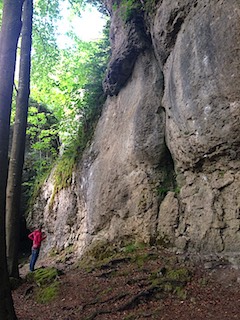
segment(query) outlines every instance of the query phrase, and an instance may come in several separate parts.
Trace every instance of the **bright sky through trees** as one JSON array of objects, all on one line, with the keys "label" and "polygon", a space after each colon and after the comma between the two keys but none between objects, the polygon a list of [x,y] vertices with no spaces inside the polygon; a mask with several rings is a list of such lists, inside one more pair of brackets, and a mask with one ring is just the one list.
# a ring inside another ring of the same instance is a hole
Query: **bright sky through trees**
[{"label": "bright sky through trees", "polygon": [[72,44],[71,39],[67,36],[67,32],[73,31],[81,40],[85,41],[89,41],[98,39],[102,36],[102,32],[103,28],[106,23],[106,18],[94,7],[87,5],[86,9],[82,12],[81,17],[75,15],[73,16],[67,6],[66,2],[63,2],[61,6],[61,13],[63,17],[58,24],[58,33],[59,35],[57,40],[60,48],[66,47]]}]

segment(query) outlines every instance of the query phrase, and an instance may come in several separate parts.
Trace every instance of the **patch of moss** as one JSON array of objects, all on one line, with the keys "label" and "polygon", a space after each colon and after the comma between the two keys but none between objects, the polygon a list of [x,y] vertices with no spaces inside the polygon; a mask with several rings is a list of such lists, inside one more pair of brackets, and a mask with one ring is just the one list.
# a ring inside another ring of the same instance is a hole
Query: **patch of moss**
[{"label": "patch of moss", "polygon": [[174,269],[167,271],[166,276],[169,280],[174,280],[184,282],[188,282],[190,280],[191,276],[191,275],[190,271],[186,268],[182,267],[183,268]]},{"label": "patch of moss", "polygon": [[174,294],[176,294],[179,299],[184,300],[187,298],[187,292],[183,287],[179,286],[177,286],[174,290]]},{"label": "patch of moss", "polygon": [[54,201],[55,195],[61,190],[70,186],[72,181],[72,176],[76,163],[76,159],[77,157],[76,152],[77,146],[72,147],[71,152],[68,150],[57,160],[53,175],[54,183],[54,189],[52,194],[51,197],[49,206],[51,211]]},{"label": "patch of moss", "polygon": [[55,281],[56,281],[59,275],[59,271],[55,268],[40,268],[33,272],[33,278],[36,283],[39,287],[44,286],[50,284]]},{"label": "patch of moss", "polygon": [[136,263],[139,268],[143,267],[145,263],[151,260],[153,260],[157,259],[157,257],[159,256],[155,255],[145,252],[141,253],[142,252],[138,253],[137,253],[131,257],[131,261]]},{"label": "patch of moss", "polygon": [[157,193],[161,196],[159,197],[164,198],[167,194],[169,190],[170,192],[170,188],[169,188],[162,186],[158,188],[157,189]]},{"label": "patch of moss", "polygon": [[26,280],[29,282],[36,283],[37,287],[34,290],[34,294],[38,303],[47,303],[51,301],[57,297],[59,290],[60,283],[58,279],[59,279],[59,276],[60,272],[58,269],[51,267],[47,267],[49,268],[42,268],[35,270],[37,271],[32,272],[27,275]]},{"label": "patch of moss", "polygon": [[178,195],[180,193],[181,189],[178,185],[174,190],[175,194]]},{"label": "patch of moss", "polygon": [[106,241],[98,241],[89,246],[88,250],[84,255],[80,261],[78,263],[77,267],[82,268],[87,272],[91,272],[93,269],[98,268],[107,263],[117,256],[118,251],[116,247],[108,242]]},{"label": "patch of moss", "polygon": [[117,252],[115,247],[109,243],[104,241],[101,241],[96,243],[90,248],[89,253],[93,258],[99,261],[100,261],[113,257],[116,253]]},{"label": "patch of moss", "polygon": [[[82,258],[78,263],[77,267],[82,268],[86,271],[90,272],[94,269],[103,267],[112,263],[116,264],[116,263],[129,261],[136,262],[140,268],[147,260],[148,260],[157,258],[152,254],[145,251],[147,244],[143,243],[125,243],[123,247],[118,246],[110,243],[106,241],[99,241],[92,244]],[[143,252],[140,251],[143,250]]]},{"label": "patch of moss", "polygon": [[135,242],[136,243],[131,243],[127,245],[124,247],[123,247],[122,251],[126,253],[132,253],[138,251],[139,249],[143,249],[146,248],[147,244],[143,243],[139,243]]},{"label": "patch of moss", "polygon": [[175,294],[178,298],[182,300],[186,299],[187,293],[185,289],[186,284],[191,280],[191,273],[187,268],[183,267],[181,268],[170,269],[162,268],[164,269],[164,273],[158,272],[154,272],[150,275],[150,279],[152,286],[158,288],[158,291],[161,292],[168,294],[169,293]]},{"label": "patch of moss", "polygon": [[54,173],[54,184],[58,191],[59,190],[60,190],[67,187],[71,185],[72,179],[72,175],[76,160],[76,151],[74,149],[70,155],[68,151],[68,153],[63,155],[57,162],[56,167]]},{"label": "patch of moss", "polygon": [[57,296],[59,292],[59,282],[55,282],[45,287],[41,288],[38,289],[36,293],[36,301],[39,303],[47,303],[55,299]]},{"label": "patch of moss", "polygon": [[131,314],[126,316],[122,319],[125,320],[135,320],[136,318],[137,317],[133,314]]},{"label": "patch of moss", "polygon": [[48,257],[56,257],[59,253],[57,249],[55,248],[51,249],[51,250],[48,255],[50,256]]},{"label": "patch of moss", "polygon": [[204,278],[200,278],[198,282],[199,282],[199,285],[204,286],[206,286],[208,283],[209,282],[207,278],[203,277]]}]

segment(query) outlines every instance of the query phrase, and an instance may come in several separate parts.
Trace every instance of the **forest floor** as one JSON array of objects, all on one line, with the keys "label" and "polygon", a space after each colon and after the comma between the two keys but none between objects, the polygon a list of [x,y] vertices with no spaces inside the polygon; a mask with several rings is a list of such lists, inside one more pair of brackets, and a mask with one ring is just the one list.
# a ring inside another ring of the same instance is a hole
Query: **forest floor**
[{"label": "forest floor", "polygon": [[37,302],[36,293],[39,288],[37,284],[29,280],[28,271],[28,266],[24,265],[20,270],[21,276],[25,280],[18,288],[13,291],[13,296],[16,313],[19,320],[131,320],[141,319],[174,320],[225,320],[240,319],[240,270],[225,261],[208,261],[203,262],[199,259],[197,263],[188,257],[171,253],[164,249],[146,248],[134,252],[130,252],[120,256],[112,258],[97,266],[92,266],[87,269],[81,269],[68,261],[68,265],[51,260],[39,260],[37,264],[38,270],[45,269],[49,266],[54,266],[62,270],[57,277],[58,287],[58,294],[54,299],[44,303]]}]

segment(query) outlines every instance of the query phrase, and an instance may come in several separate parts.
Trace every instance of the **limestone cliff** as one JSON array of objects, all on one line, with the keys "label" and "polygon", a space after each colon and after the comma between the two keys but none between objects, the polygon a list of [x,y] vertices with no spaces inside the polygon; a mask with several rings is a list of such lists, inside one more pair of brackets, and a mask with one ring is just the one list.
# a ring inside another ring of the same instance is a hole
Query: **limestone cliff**
[{"label": "limestone cliff", "polygon": [[167,241],[180,250],[208,252],[238,252],[240,247],[240,174],[239,170],[240,160],[240,3],[236,0],[200,0],[161,0],[157,1],[141,1],[143,7],[127,19],[123,19],[120,6],[113,6],[110,0],[107,5],[111,14],[111,28],[112,56],[103,85],[108,96],[92,142],[79,163],[71,186],[55,195],[53,205],[50,205],[53,188],[50,178],[46,183],[32,213],[33,221],[43,218],[48,237],[45,253],[52,248],[61,249],[74,243],[80,255],[92,243],[101,240],[113,242],[128,241]]}]

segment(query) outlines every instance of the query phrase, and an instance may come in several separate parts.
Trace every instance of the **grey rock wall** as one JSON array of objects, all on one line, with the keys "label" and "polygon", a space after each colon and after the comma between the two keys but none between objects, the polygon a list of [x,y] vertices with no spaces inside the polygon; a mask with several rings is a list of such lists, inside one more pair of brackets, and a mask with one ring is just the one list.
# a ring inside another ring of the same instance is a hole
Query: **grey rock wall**
[{"label": "grey rock wall", "polygon": [[240,122],[240,3],[236,0],[169,1],[163,0],[159,2],[152,14],[124,24],[116,11],[112,11],[111,39],[113,52],[104,84],[108,97],[91,145],[79,164],[70,188],[59,192],[55,197],[51,211],[48,203],[52,193],[51,179],[45,185],[31,217],[33,222],[41,217],[44,221],[48,236],[48,244],[46,252],[55,247],[60,249],[71,244],[75,244],[80,255],[91,243],[101,240],[119,242],[123,240],[148,242],[154,239],[170,243],[180,250],[199,251],[203,253],[216,252],[238,252],[240,247],[240,175],[239,171],[240,157]]},{"label": "grey rock wall", "polygon": [[[166,140],[174,160],[176,172],[179,176],[179,183],[182,188],[179,197],[179,223],[176,227],[175,232],[176,239],[182,238],[188,247],[204,251],[238,251],[240,236],[239,229],[240,223],[238,214],[240,205],[238,192],[239,184],[239,162],[240,148],[239,119],[240,115],[239,102],[240,95],[239,82],[240,51],[238,49],[240,42],[239,1],[221,1],[181,2],[180,6],[176,0],[175,7],[172,2],[167,4],[163,1],[156,14],[153,26],[153,35],[155,51],[160,62],[163,66],[165,89],[162,103],[166,111]],[[169,49],[168,43],[172,43],[166,30],[173,30],[180,19],[181,25],[173,44]]]}]

